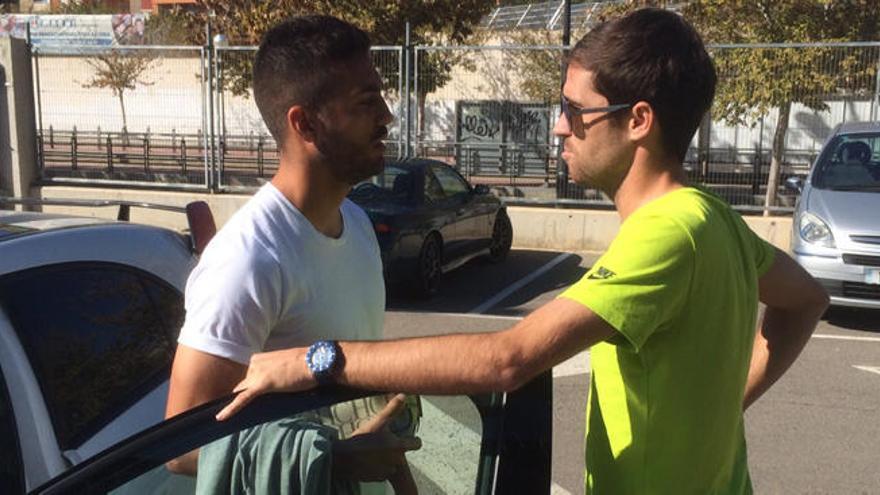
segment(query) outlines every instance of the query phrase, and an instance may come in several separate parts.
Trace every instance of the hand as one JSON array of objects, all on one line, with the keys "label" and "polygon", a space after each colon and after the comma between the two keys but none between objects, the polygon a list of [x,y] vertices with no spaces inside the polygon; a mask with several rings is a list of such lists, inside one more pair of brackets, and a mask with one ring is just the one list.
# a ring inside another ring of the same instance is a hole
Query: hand
[{"label": "hand", "polygon": [[413,437],[400,437],[388,431],[388,423],[406,407],[404,394],[397,394],[390,397],[388,404],[375,416],[358,428],[348,440],[341,441],[334,443],[334,474],[347,478],[366,481],[389,481],[396,495],[418,495],[418,490],[416,484],[404,455],[406,451],[419,449],[421,445],[420,439]]},{"label": "hand", "polygon": [[292,392],[307,390],[315,387],[317,383],[305,363],[306,348],[294,348],[284,350],[253,354],[245,378],[234,387],[233,392],[238,393],[232,401],[215,416],[218,421],[223,421],[239,411],[256,397],[264,393],[285,391]]},{"label": "hand", "polygon": [[334,457],[333,466],[334,476],[359,481],[379,481],[390,480],[395,487],[396,493],[412,493],[412,491],[401,491],[395,484],[403,484],[412,479],[404,453],[421,448],[421,440],[415,437],[400,437],[386,430],[377,432],[366,433],[343,440],[334,442],[333,453]]}]

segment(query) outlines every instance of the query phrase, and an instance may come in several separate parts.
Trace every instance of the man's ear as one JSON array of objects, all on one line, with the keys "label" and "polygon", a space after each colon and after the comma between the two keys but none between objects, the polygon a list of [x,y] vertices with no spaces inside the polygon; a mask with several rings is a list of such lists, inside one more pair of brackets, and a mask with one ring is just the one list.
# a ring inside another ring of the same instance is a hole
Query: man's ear
[{"label": "man's ear", "polygon": [[316,125],[320,125],[316,120],[313,115],[300,105],[294,105],[288,109],[286,116],[287,125],[290,132],[301,137],[301,139],[307,142],[314,142],[316,137]]},{"label": "man's ear", "polygon": [[632,116],[629,120],[629,130],[631,139],[635,141],[644,139],[652,130],[656,125],[656,116],[653,109],[650,104],[644,101],[639,101],[633,105],[630,111]]}]

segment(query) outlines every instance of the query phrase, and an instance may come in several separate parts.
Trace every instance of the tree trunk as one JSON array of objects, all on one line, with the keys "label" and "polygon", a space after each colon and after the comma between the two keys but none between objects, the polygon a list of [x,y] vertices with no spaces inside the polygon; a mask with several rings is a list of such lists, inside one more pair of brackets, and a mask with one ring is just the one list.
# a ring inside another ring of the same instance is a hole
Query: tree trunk
[{"label": "tree trunk", "polygon": [[764,216],[769,216],[770,212],[769,208],[776,205],[777,193],[785,143],[785,137],[788,129],[791,107],[791,103],[787,102],[778,108],[778,118],[772,145],[772,153],[765,200]]},{"label": "tree trunk", "polygon": [[127,135],[127,119],[124,104],[124,97],[122,92],[119,92],[118,95],[121,111],[123,123],[123,133]]}]

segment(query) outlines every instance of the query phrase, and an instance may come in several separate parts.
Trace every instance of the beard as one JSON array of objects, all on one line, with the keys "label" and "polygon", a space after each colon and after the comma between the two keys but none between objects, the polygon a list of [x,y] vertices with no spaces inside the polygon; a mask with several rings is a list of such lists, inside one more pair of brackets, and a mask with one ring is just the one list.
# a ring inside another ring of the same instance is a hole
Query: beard
[{"label": "beard", "polygon": [[325,163],[334,179],[352,186],[380,173],[384,168],[384,156],[376,154],[374,146],[375,140],[370,140],[367,144],[355,142],[341,135],[332,135],[324,134],[317,137],[315,143],[318,150],[322,155]]}]

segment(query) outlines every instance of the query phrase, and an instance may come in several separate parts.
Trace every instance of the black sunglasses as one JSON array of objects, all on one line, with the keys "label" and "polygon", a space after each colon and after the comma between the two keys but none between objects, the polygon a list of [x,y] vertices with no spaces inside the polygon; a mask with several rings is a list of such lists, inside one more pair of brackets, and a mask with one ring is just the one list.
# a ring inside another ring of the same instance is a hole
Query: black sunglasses
[{"label": "black sunglasses", "polygon": [[561,96],[561,110],[570,124],[573,120],[573,116],[580,116],[585,114],[607,112],[611,113],[631,107],[633,104],[618,104],[602,107],[583,108],[571,103],[565,96]]}]

